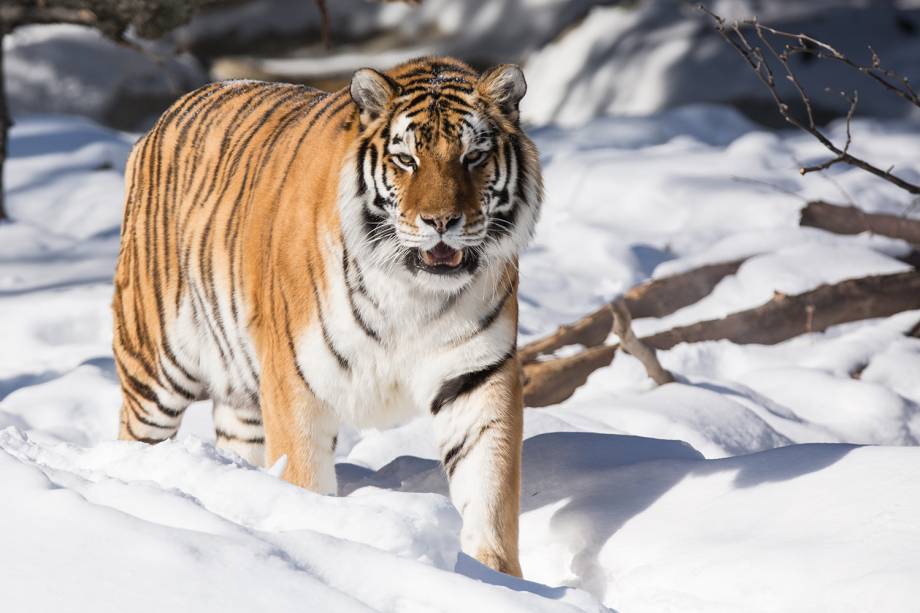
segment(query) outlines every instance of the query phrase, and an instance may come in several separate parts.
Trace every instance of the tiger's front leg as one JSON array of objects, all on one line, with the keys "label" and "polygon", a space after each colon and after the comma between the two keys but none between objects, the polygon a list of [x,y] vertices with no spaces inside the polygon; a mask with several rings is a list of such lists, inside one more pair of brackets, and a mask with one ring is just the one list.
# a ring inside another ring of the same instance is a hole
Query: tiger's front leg
[{"label": "tiger's front leg", "polygon": [[518,555],[518,523],[521,475],[521,458],[523,419],[522,387],[519,363],[516,355],[512,354],[481,370],[466,374],[446,382],[431,407],[434,417],[434,431],[445,471],[449,480],[451,499],[462,515],[461,545],[464,551],[495,570],[521,577]]},{"label": "tiger's front leg", "polygon": [[260,384],[261,405],[265,436],[265,450],[266,466],[271,466],[284,456],[288,459],[282,476],[286,481],[321,494],[333,495],[337,493],[334,456],[339,422],[330,408],[316,396],[293,362],[274,359],[264,369]]}]

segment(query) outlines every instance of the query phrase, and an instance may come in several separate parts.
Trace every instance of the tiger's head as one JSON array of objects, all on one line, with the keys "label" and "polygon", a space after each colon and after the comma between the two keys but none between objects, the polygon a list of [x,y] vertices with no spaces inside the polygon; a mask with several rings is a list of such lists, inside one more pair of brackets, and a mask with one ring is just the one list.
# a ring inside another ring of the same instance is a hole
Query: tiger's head
[{"label": "tiger's head", "polygon": [[358,110],[360,126],[351,175],[357,202],[350,206],[361,207],[356,240],[372,262],[433,290],[456,291],[466,285],[482,270],[512,262],[533,234],[542,199],[542,185],[537,150],[518,125],[518,105],[527,88],[521,68],[502,64],[480,75],[464,63],[448,58],[429,58],[409,62],[386,74],[370,69],[357,70],[350,84],[350,94]]}]

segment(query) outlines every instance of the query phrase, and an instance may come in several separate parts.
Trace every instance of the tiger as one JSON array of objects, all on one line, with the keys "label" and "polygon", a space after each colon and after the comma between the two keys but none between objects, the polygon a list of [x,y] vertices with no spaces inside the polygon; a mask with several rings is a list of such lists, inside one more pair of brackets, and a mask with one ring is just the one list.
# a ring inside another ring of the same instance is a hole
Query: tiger
[{"label": "tiger", "polygon": [[336,495],[335,453],[340,424],[386,429],[427,413],[452,499],[462,518],[460,549],[497,571],[519,576],[518,529],[523,421],[522,372],[517,354],[519,255],[533,235],[544,196],[538,151],[521,127],[519,105],[527,89],[522,68],[506,63],[480,73],[458,59],[428,56],[382,72],[367,67],[356,71],[345,88],[329,93],[301,85],[243,80],[211,83],[178,99],[134,145],[126,164],[124,214],[113,296],[113,350],[122,393],[119,439],[155,444],[174,436],[189,404],[211,398],[216,444],[256,466],[275,467],[286,481],[321,494]]}]

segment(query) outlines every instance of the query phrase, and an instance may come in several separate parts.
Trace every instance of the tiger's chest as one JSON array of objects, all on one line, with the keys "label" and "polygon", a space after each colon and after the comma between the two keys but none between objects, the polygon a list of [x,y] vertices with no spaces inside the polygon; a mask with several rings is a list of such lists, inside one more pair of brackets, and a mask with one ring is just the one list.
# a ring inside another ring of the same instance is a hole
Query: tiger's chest
[{"label": "tiger's chest", "polygon": [[493,361],[512,344],[516,331],[514,321],[495,321],[486,331],[478,331],[482,317],[496,299],[493,293],[475,285],[458,295],[436,297],[415,295],[391,278],[375,278],[373,273],[365,271],[361,286],[351,283],[347,269],[332,275],[322,303],[322,313],[298,338],[296,344],[297,361],[314,391],[341,419],[359,427],[390,427],[428,411],[432,401],[445,381],[471,369],[477,364]]}]

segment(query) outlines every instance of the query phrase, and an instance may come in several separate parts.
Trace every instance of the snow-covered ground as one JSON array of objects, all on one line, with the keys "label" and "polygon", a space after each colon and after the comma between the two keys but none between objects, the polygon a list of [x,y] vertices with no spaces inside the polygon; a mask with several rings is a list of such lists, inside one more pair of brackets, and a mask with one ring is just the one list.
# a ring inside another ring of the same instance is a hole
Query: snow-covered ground
[{"label": "snow-covered ground", "polygon": [[[522,116],[536,123],[555,122],[575,126],[602,114],[646,114],[693,103],[729,103],[745,109],[761,121],[775,121],[779,118],[768,90],[759,83],[747,63],[714,31],[713,21],[694,8],[700,3],[669,0],[640,0],[608,6],[596,6],[582,19],[525,60],[531,86],[522,106]],[[728,20],[757,18],[762,23],[793,33],[804,32],[829,44],[859,63],[872,64],[868,48],[874,49],[886,67],[916,82],[920,75],[916,59],[920,50],[920,8],[915,0],[909,2],[849,0],[768,0],[707,0],[703,4]],[[789,64],[810,96],[816,112],[844,116],[849,105],[839,92],[859,91],[858,113],[881,117],[900,116],[918,109],[903,102],[862,74],[839,63],[795,58]],[[799,99],[779,64],[770,62],[777,74],[776,88],[788,101]],[[788,41],[773,40],[769,42],[779,48]]]},{"label": "snow-covered ground", "polygon": [[[524,582],[495,573],[458,552],[459,515],[449,503],[425,419],[389,431],[341,431],[339,455],[340,498],[318,497],[214,449],[207,404],[194,405],[177,439],[154,447],[115,441],[119,393],[110,352],[110,279],[117,250],[124,160],[134,138],[74,117],[22,117],[13,132],[6,182],[13,223],[0,225],[0,601],[8,611],[255,611],[621,611],[913,611],[918,605],[916,582],[920,570],[920,340],[903,335],[920,320],[920,311],[842,326],[769,347],[714,342],[678,346],[660,356],[682,381],[655,389],[636,360],[623,353],[560,406],[527,410],[521,536]],[[914,214],[904,194],[860,171],[837,166],[822,175],[798,176],[797,165],[823,159],[821,147],[804,135],[761,131],[726,107],[697,106],[648,117],[598,119],[579,129],[545,128],[533,131],[545,166],[547,202],[535,242],[522,259],[522,343],[576,318],[635,283],[708,263],[748,257],[738,273],[723,280],[709,297],[666,318],[635,321],[640,333],[706,319],[762,303],[776,291],[795,293],[841,279],[904,270],[908,245],[879,237],[843,237],[796,226],[803,198],[857,203],[868,210]],[[915,182],[920,181],[920,124],[859,120],[854,127],[854,149]]]}]

